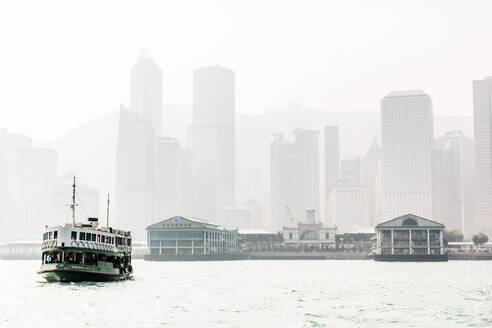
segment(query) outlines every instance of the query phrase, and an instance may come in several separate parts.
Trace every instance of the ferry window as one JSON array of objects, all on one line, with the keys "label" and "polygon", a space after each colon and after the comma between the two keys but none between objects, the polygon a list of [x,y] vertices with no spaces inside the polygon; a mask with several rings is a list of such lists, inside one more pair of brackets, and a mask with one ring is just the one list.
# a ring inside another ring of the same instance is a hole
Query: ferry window
[{"label": "ferry window", "polygon": [[92,241],[95,242],[96,240],[96,234],[92,234]]},{"label": "ferry window", "polygon": [[48,233],[44,233],[43,236],[43,240],[46,240],[47,234]]},{"label": "ferry window", "polygon": [[57,231],[54,231],[53,234],[53,239],[57,239]]},{"label": "ferry window", "polygon": [[131,238],[127,239],[127,245],[130,246],[131,246],[131,239],[129,239]]},{"label": "ferry window", "polygon": [[49,232],[48,239],[52,239],[52,232]]},{"label": "ferry window", "polygon": [[72,240],[76,240],[77,238],[77,232],[76,231],[72,231],[71,234],[71,238]]},{"label": "ferry window", "polygon": [[329,239],[329,232],[326,232],[325,235],[325,239]]},{"label": "ferry window", "polygon": [[98,233],[97,238],[97,242],[100,242],[101,238],[99,237],[101,237]]},{"label": "ferry window", "polygon": [[84,232],[80,232],[80,235],[79,239],[81,240],[85,240],[85,233]]}]

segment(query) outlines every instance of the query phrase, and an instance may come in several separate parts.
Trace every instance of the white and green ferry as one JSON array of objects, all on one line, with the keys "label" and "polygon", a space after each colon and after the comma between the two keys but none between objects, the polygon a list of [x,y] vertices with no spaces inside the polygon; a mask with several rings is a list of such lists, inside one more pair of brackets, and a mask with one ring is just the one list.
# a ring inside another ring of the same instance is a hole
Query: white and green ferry
[{"label": "white and green ferry", "polygon": [[[88,218],[88,223],[75,223],[75,181],[74,177],[72,202],[71,206],[72,212],[72,223],[59,226],[47,227],[43,234],[42,251],[42,264],[39,273],[49,282],[103,281],[113,281],[127,279],[131,277],[133,270],[131,263],[131,235],[129,231],[118,230],[108,226],[100,228],[97,218]],[[108,217],[109,215],[109,197],[108,199]]]}]

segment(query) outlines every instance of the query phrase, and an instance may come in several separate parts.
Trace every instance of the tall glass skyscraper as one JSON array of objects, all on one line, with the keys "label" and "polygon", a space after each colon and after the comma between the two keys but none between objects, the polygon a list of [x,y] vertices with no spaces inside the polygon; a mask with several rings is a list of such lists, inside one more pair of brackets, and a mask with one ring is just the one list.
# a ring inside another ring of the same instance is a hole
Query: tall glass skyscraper
[{"label": "tall glass skyscraper", "polygon": [[432,218],[432,162],[433,140],[433,125],[432,102],[430,96],[419,90],[390,92],[381,102],[382,162],[382,180],[383,220],[387,220],[410,213],[426,218]]},{"label": "tall glass skyscraper", "polygon": [[188,138],[191,155],[193,187],[193,216],[204,218],[208,220],[217,218],[221,207],[235,205],[235,75],[232,70],[218,66],[198,68],[194,71],[193,110],[193,125],[189,130]]},{"label": "tall glass skyscraper", "polygon": [[477,231],[492,233],[492,98],[492,77],[486,77],[485,79],[473,81],[473,97],[474,119],[475,160],[475,197],[474,230]]}]

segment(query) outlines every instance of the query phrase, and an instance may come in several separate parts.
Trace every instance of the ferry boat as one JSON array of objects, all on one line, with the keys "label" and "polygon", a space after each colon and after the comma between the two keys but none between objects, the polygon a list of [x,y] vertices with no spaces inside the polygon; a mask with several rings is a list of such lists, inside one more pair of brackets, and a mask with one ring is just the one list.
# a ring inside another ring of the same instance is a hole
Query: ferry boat
[{"label": "ferry boat", "polygon": [[88,218],[88,223],[75,223],[75,202],[76,186],[74,177],[73,183],[72,204],[70,205],[72,212],[72,223],[61,226],[46,227],[43,237],[42,246],[42,264],[39,273],[49,282],[107,281],[116,281],[130,278],[133,272],[131,261],[132,240],[130,231],[118,230],[108,226],[109,212],[109,194],[108,196],[107,223],[105,227],[99,227],[97,218]]}]

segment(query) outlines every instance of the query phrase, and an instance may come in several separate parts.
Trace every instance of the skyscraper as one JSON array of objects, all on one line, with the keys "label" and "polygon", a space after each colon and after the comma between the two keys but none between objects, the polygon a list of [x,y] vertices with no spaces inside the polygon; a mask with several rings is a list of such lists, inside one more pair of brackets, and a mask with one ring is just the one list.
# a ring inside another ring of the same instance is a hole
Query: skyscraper
[{"label": "skyscraper", "polygon": [[44,226],[48,225],[53,203],[54,187],[55,187],[57,172],[57,153],[51,149],[45,148],[33,148],[21,152],[17,166],[19,171],[19,223],[16,230],[17,238],[39,238]]},{"label": "skyscraper", "polygon": [[381,102],[382,162],[382,178],[383,220],[387,220],[409,213],[428,218],[432,218],[432,167],[433,133],[432,101],[428,95],[419,90],[390,92]]},{"label": "skyscraper", "polygon": [[19,209],[20,205],[19,192],[20,188],[19,173],[19,166],[21,154],[32,149],[33,147],[32,141],[29,137],[10,133],[6,130],[0,128],[0,220],[0,240],[14,240],[18,238],[24,240],[26,239],[19,230],[20,226],[19,217]]},{"label": "skyscraper", "polygon": [[365,157],[363,160],[363,165],[362,183],[366,188],[367,192],[368,204],[369,226],[373,226],[381,222],[381,149],[375,138],[373,140]]},{"label": "skyscraper", "polygon": [[333,188],[331,192],[329,201],[330,205],[329,207],[331,212],[330,217],[333,217],[333,223],[337,226],[339,233],[348,233],[363,229],[368,228],[369,224],[368,217],[368,206],[366,190],[363,186],[344,186],[341,182],[338,186]]},{"label": "skyscraper", "polygon": [[153,185],[154,179],[154,146],[155,139],[153,126],[146,120],[141,118],[137,112],[130,111],[122,106],[120,114],[116,160],[116,206],[117,222],[121,229],[128,229],[132,230],[136,240],[142,240],[145,236],[144,230],[147,225],[151,224],[152,218]]},{"label": "skyscraper", "polygon": [[451,131],[435,139],[434,160],[434,215],[436,220],[445,224],[447,229],[461,231],[468,236],[473,228],[473,185],[474,173],[473,166],[474,158],[473,140],[465,135],[460,131]]},{"label": "skyscraper", "polygon": [[486,77],[485,79],[473,81],[473,97],[474,119],[475,162],[476,177],[475,180],[475,203],[474,222],[475,230],[485,232],[492,233],[492,97],[492,77]]},{"label": "skyscraper", "polygon": [[154,218],[159,220],[181,215],[182,194],[183,184],[182,164],[183,160],[181,145],[177,139],[169,137],[162,137],[157,139],[155,155],[155,176],[154,199],[154,209],[153,214]]},{"label": "skyscraper", "polygon": [[213,66],[194,70],[193,111],[193,125],[189,130],[189,147],[191,154],[193,185],[193,216],[202,217],[208,219],[215,219],[218,215],[219,210],[223,206],[235,205],[235,75],[233,71],[219,66]]},{"label": "skyscraper", "polygon": [[326,209],[325,209],[327,224],[333,224],[334,222],[330,215],[331,212],[329,208],[329,199],[331,190],[336,186],[340,177],[340,158],[339,135],[339,126],[325,126],[324,132],[325,132],[324,146],[325,152],[325,203]]},{"label": "skyscraper", "polygon": [[350,186],[361,186],[361,167],[360,158],[355,158],[353,159],[345,159],[341,161],[341,181],[340,181],[343,185]]},{"label": "skyscraper", "polygon": [[283,226],[290,226],[297,223],[302,219],[307,208],[311,207],[315,210],[315,214],[319,212],[319,162],[318,139],[319,131],[312,130],[296,129],[294,132],[295,138],[295,142],[289,142],[280,134],[274,134],[274,138],[271,144],[271,225],[272,229],[279,229]]},{"label": "skyscraper", "polygon": [[152,124],[156,136],[162,135],[162,117],[163,95],[163,80],[162,71],[159,66],[155,64],[146,52],[143,52],[131,70],[130,75],[130,110],[138,112],[141,118],[146,120]]},{"label": "skyscraper", "polygon": [[117,221],[121,228],[133,230],[136,240],[142,240],[145,236],[144,228],[153,222],[154,178],[155,174],[154,167],[156,136],[161,135],[163,98],[162,71],[150,58],[147,53],[142,53],[130,73],[130,109],[121,107],[119,124],[116,161],[116,195]]}]

